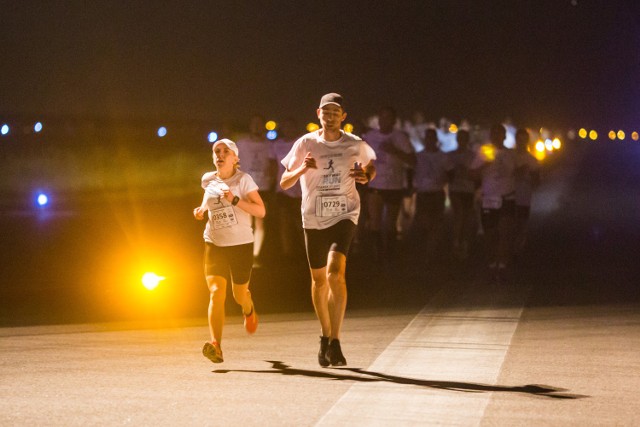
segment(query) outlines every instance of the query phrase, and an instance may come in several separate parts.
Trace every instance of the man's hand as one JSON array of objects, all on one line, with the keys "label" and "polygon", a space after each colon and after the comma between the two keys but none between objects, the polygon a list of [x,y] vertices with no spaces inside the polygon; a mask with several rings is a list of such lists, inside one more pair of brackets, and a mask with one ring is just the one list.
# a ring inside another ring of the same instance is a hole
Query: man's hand
[{"label": "man's hand", "polygon": [[309,169],[317,169],[317,166],[315,158],[313,158],[310,152],[308,152],[305,157],[302,165],[303,171],[305,171]]},{"label": "man's hand", "polygon": [[350,169],[350,173],[349,175],[354,178],[357,183],[361,184],[365,184],[369,182],[369,177],[363,168],[361,163],[355,163],[354,168]]}]

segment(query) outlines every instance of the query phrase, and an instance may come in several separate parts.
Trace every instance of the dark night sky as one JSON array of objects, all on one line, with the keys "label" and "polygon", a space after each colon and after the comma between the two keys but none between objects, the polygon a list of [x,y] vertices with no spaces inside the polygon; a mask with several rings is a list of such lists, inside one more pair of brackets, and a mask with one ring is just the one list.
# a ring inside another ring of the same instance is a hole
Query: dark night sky
[{"label": "dark night sky", "polygon": [[319,97],[327,91],[340,91],[346,96],[352,116],[365,116],[384,103],[396,106],[404,115],[421,108],[432,121],[444,114],[456,120],[467,117],[473,122],[488,122],[510,116],[523,125],[631,127],[640,125],[640,10],[635,1],[581,0],[529,0],[484,1],[480,0],[400,1],[173,1],[140,0],[124,1],[47,1],[17,0],[0,2],[0,114],[50,114],[120,118],[246,119],[255,112],[277,119],[290,114],[303,120],[312,119]]}]

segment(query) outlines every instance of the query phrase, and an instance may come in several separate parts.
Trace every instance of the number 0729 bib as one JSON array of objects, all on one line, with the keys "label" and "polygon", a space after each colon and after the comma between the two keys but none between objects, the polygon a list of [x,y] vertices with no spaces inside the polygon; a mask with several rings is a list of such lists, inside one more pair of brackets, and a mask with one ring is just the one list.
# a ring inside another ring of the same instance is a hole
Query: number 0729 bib
[{"label": "number 0729 bib", "polygon": [[347,196],[318,196],[316,199],[316,216],[321,217],[327,217],[338,216],[347,213]]}]

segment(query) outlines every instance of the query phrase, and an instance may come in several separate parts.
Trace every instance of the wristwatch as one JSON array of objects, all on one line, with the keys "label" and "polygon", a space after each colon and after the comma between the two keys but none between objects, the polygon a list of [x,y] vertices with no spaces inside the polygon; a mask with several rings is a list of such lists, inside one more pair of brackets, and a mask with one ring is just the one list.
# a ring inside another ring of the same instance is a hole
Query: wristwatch
[{"label": "wristwatch", "polygon": [[235,206],[237,205],[240,199],[238,196],[234,196],[234,197],[231,202],[232,205]]}]

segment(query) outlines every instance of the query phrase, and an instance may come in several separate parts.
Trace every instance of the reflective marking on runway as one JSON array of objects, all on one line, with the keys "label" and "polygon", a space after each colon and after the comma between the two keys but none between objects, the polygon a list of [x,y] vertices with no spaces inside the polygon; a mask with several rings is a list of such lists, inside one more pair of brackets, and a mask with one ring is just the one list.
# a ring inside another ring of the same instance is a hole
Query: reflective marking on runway
[{"label": "reflective marking on runway", "polygon": [[320,421],[317,425],[478,425],[493,392],[518,391],[495,384],[523,309],[523,292],[509,291],[501,288],[483,291],[463,291],[455,295],[440,294],[425,307],[367,369],[348,368],[363,374],[385,379],[387,381],[355,383]]}]

